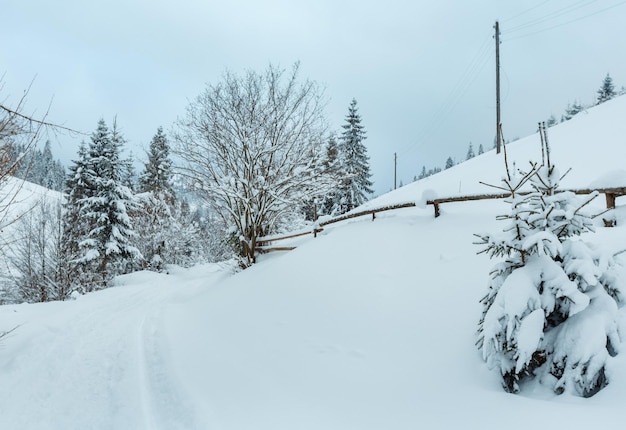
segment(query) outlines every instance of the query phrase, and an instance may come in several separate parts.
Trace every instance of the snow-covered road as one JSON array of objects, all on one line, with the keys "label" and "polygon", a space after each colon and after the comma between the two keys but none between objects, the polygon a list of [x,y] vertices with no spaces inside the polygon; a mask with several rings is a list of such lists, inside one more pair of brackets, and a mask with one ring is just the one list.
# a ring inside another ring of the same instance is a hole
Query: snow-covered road
[{"label": "snow-covered road", "polygon": [[[176,373],[168,356],[170,339],[165,334],[163,315],[165,307],[195,295],[198,291],[227,275],[217,266],[207,266],[190,278],[181,272],[176,277],[145,272],[122,277],[120,286],[82,297],[75,301],[23,306],[5,306],[0,314],[0,326],[17,328],[0,346],[0,371],[2,375],[0,395],[0,429],[89,429],[146,429],[205,428],[197,422],[186,398],[175,378]],[[175,278],[177,285],[169,284]]]},{"label": "snow-covered road", "polygon": [[[483,428],[527,429],[530,421],[511,417],[532,417],[539,428],[584,428],[623,422],[622,402],[626,391],[625,353],[611,360],[611,385],[591,399],[554,395],[549,389],[533,384],[518,397],[502,392],[496,374],[487,369],[474,345],[479,302],[492,262],[476,252],[471,233],[485,228],[503,202],[474,204],[470,202],[447,207],[445,215],[434,220],[430,208],[415,208],[370,219],[356,220],[327,231],[288,253],[264,256],[258,265],[236,275],[211,265],[164,274],[142,272],[121,277],[119,286],[84,296],[74,301],[0,307],[0,330],[20,326],[0,343],[0,429],[98,429],[345,430]],[[606,246],[624,244],[624,228],[599,230],[598,237]],[[626,212],[618,217],[626,226]],[[489,218],[481,212],[490,206]]]}]

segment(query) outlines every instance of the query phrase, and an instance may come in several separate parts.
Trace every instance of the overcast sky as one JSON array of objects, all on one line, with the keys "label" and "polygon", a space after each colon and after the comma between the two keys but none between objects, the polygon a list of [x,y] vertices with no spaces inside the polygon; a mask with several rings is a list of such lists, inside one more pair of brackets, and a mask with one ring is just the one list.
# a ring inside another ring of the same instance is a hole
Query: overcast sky
[{"label": "overcast sky", "polygon": [[[537,121],[561,115],[568,102],[592,103],[604,76],[610,72],[618,89],[626,83],[626,0],[477,0],[387,1],[189,0],[9,0],[2,3],[0,19],[0,74],[5,74],[0,100],[9,105],[34,81],[28,96],[27,113],[43,114],[52,101],[48,119],[91,134],[101,117],[110,124],[115,116],[134,154],[140,159],[159,125],[167,129],[206,85],[219,82],[224,71],[264,70],[270,63],[286,68],[300,60],[302,77],[322,83],[330,100],[326,113],[333,128],[340,129],[352,98],[356,98],[368,137],[366,141],[377,194],[393,188],[393,155],[398,154],[398,180],[407,183],[425,167],[444,166],[448,157],[463,161],[470,142],[491,149],[495,132],[495,46],[492,29],[497,18],[501,24],[502,121],[506,140],[534,133]],[[61,135],[56,138],[52,151],[66,163],[75,157],[80,138]]]}]

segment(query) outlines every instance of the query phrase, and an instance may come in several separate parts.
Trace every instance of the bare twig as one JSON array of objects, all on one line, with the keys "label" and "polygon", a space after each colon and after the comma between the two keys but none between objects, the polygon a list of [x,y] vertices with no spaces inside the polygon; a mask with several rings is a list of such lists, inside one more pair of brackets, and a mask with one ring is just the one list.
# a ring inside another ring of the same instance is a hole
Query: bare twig
[{"label": "bare twig", "polygon": [[505,191],[510,191],[510,189],[503,187],[498,186],[490,184],[480,181],[478,182],[481,184],[490,187],[498,189]]},{"label": "bare twig", "polygon": [[15,116],[29,122],[42,126],[67,131],[71,133],[86,136],[89,134],[67,127],[57,124],[53,123],[43,120],[36,119],[31,116],[25,115],[15,110],[9,108],[2,104],[0,104],[0,109],[6,112],[7,114]]},{"label": "bare twig", "polygon": [[6,336],[16,330],[19,326],[20,325],[18,325],[7,331],[0,331],[0,339],[4,338]]}]

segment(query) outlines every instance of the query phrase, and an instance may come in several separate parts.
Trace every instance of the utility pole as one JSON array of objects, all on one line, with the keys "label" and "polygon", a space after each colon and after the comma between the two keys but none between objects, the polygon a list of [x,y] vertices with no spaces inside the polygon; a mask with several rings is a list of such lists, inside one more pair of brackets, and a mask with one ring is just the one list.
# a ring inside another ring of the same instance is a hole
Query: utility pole
[{"label": "utility pole", "polygon": [[394,190],[397,189],[397,153],[394,153]]},{"label": "utility pole", "polygon": [[499,23],[497,20],[495,23],[495,32],[496,54],[496,148],[498,155],[501,150],[501,123],[500,100],[500,67],[499,48],[500,44],[499,37],[500,33],[499,28]]}]

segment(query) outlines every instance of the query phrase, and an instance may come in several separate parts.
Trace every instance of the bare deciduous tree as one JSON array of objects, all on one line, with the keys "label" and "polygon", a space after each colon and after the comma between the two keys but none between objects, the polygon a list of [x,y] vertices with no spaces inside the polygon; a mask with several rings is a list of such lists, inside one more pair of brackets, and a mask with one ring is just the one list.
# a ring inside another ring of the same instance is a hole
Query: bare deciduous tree
[{"label": "bare deciduous tree", "polygon": [[7,182],[25,156],[21,154],[15,160],[12,156],[12,146],[19,140],[24,144],[24,148],[28,149],[32,147],[45,123],[42,121],[36,121],[29,117],[21,113],[24,107],[27,91],[18,101],[15,107],[9,107],[0,102],[0,214],[0,226],[4,227],[9,223],[6,217],[6,213],[9,206],[14,200],[19,190],[19,186],[13,187],[7,186]]},{"label": "bare deciduous tree", "polygon": [[35,302],[42,302],[67,299],[71,293],[63,279],[66,267],[65,261],[61,247],[62,224],[61,209],[61,201],[55,197],[48,199],[44,196],[33,209],[28,211],[17,221],[13,239],[9,245],[5,257],[9,266],[9,271],[14,283],[16,299],[20,301]]},{"label": "bare deciduous tree", "polygon": [[[7,184],[17,168],[22,163],[28,163],[29,159],[28,154],[41,136],[44,131],[53,133],[60,132],[68,132],[74,134],[85,134],[64,126],[46,121],[48,111],[38,118],[24,113],[28,92],[28,88],[15,103],[8,104],[5,99],[0,100],[0,229],[16,220],[7,218],[7,211],[10,205],[14,203],[23,181],[17,181],[13,184]],[[20,154],[16,157],[12,155],[12,149],[18,143],[22,149]],[[0,77],[0,93],[3,87]]]},{"label": "bare deciduous tree", "polygon": [[290,74],[271,65],[262,75],[250,70],[241,77],[228,71],[220,84],[210,86],[194,101],[189,104],[185,117],[179,120],[174,134],[175,152],[184,163],[180,170],[195,186],[199,194],[228,224],[237,236],[242,265],[247,266],[255,262],[257,237],[271,233],[279,227],[286,214],[300,209],[305,201],[325,193],[328,176],[324,174],[320,156],[326,128],[323,112],[324,100],[323,92],[315,82],[298,80],[299,65],[295,63]]}]

